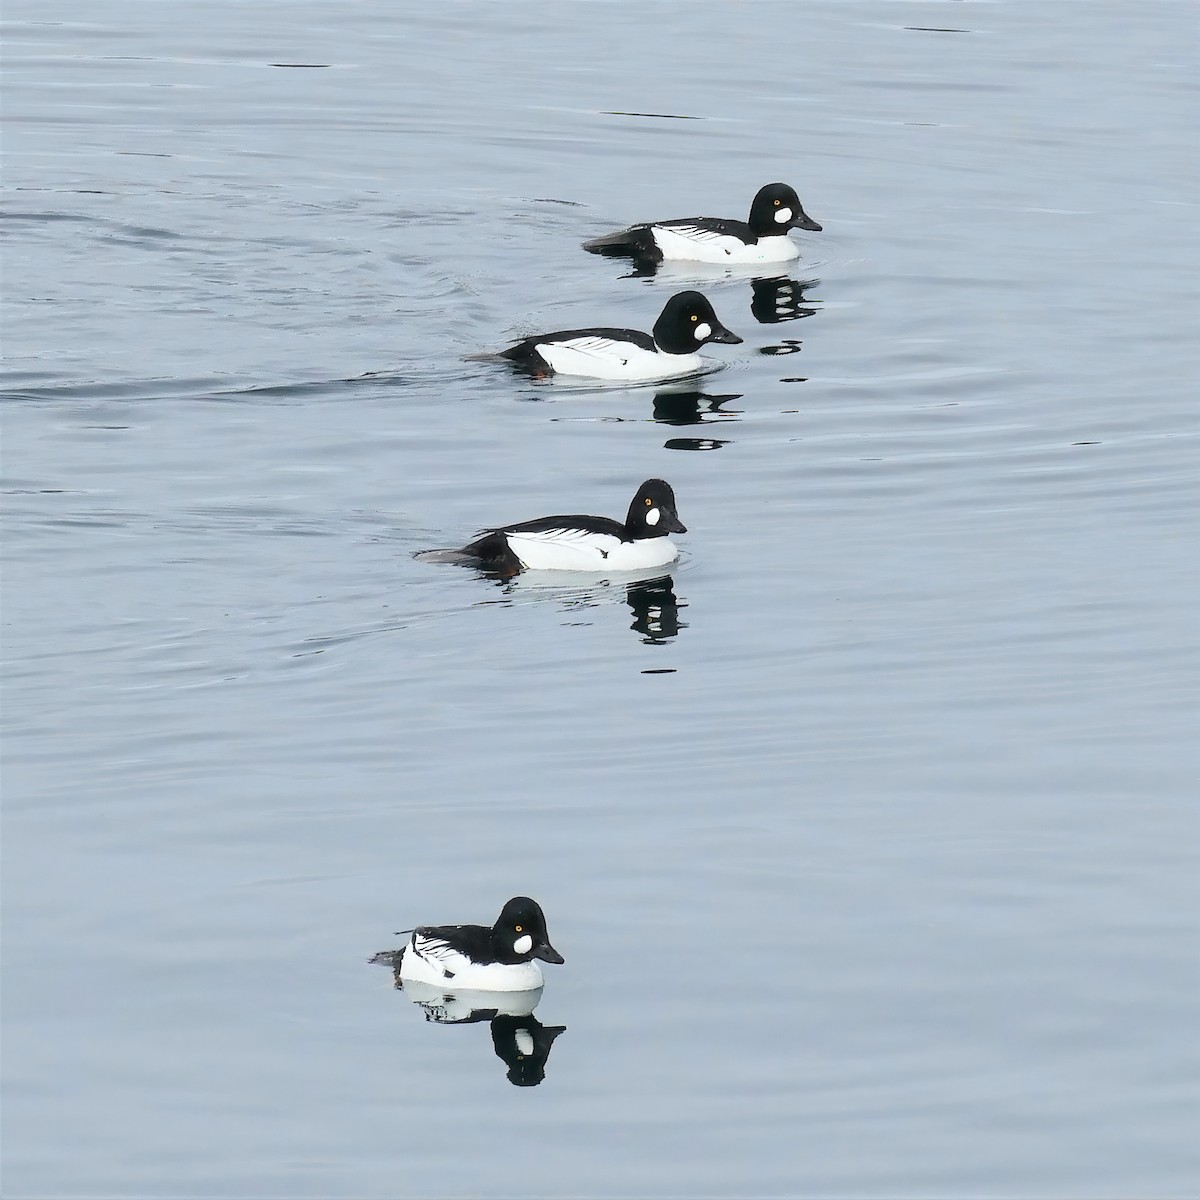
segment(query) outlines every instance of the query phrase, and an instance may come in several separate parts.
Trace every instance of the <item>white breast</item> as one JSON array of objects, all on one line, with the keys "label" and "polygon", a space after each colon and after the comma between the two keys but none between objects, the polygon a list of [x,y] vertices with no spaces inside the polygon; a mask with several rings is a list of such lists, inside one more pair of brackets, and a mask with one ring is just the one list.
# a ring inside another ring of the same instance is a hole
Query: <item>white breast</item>
[{"label": "white breast", "polygon": [[759,238],[756,244],[748,245],[738,238],[691,226],[664,227],[653,226],[651,232],[665,260],[686,260],[718,264],[785,262],[799,258],[799,249],[784,234]]},{"label": "white breast", "polygon": [[591,572],[625,571],[666,565],[678,559],[678,548],[666,537],[655,538],[626,542],[612,535],[567,529],[532,533],[524,532],[506,533],[508,544],[525,568],[532,570],[569,570]]},{"label": "white breast", "polygon": [[651,381],[690,375],[704,368],[704,360],[697,354],[678,355],[646,350],[634,344],[595,336],[536,344],[537,351],[556,373],[567,375],[611,380],[634,381]]},{"label": "white breast", "polygon": [[477,964],[439,940],[422,936],[414,932],[402,958],[400,976],[402,981],[413,981],[448,989],[473,989],[485,991],[526,991],[542,987],[544,982],[540,968],[535,961],[519,964]]}]

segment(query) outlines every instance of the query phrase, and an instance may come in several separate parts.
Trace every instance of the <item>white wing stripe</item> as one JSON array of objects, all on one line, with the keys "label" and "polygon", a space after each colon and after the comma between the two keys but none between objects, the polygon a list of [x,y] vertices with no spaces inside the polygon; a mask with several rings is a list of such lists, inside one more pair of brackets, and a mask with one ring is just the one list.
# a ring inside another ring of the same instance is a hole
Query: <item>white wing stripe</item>
[{"label": "white wing stripe", "polygon": [[670,233],[694,241],[705,243],[712,243],[729,237],[716,231],[694,226],[673,226],[659,227]]},{"label": "white wing stripe", "polygon": [[537,347],[540,353],[544,347],[561,347],[570,349],[579,353],[595,355],[599,357],[621,357],[618,348],[621,344],[611,339],[592,336],[543,343]]},{"label": "white wing stripe", "polygon": [[617,540],[611,535],[594,533],[582,529],[563,528],[537,531],[520,530],[509,532],[507,536],[524,540],[543,542],[548,544],[578,542],[594,539],[601,544]]},{"label": "white wing stripe", "polygon": [[444,974],[451,974],[457,960],[461,960],[464,956],[443,940],[419,935],[414,932],[411,944],[412,951],[425,962],[440,969]]}]

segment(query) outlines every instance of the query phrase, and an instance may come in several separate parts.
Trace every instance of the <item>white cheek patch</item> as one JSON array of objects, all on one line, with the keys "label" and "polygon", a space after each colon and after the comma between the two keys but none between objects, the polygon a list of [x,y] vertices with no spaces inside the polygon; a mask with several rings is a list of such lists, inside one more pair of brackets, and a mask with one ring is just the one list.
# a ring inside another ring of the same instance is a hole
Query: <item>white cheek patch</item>
[{"label": "white cheek patch", "polygon": [[777,223],[785,223],[791,220],[792,216],[792,210],[787,207],[782,207],[775,212],[774,219]]},{"label": "white cheek patch", "polygon": [[534,1051],[534,1043],[531,1033],[526,1029],[519,1029],[515,1031],[514,1038],[515,1043],[518,1053],[525,1057],[531,1056]]},{"label": "white cheek patch", "polygon": [[645,513],[645,521],[648,526],[656,526],[660,519],[660,510],[657,508],[652,508]]},{"label": "white cheek patch", "polygon": [[702,341],[708,338],[712,331],[710,325],[704,322],[700,322],[695,328],[694,333],[697,341]]},{"label": "white cheek patch", "polygon": [[516,939],[513,945],[514,954],[521,955],[528,953],[532,946],[533,940],[531,936],[527,934]]}]

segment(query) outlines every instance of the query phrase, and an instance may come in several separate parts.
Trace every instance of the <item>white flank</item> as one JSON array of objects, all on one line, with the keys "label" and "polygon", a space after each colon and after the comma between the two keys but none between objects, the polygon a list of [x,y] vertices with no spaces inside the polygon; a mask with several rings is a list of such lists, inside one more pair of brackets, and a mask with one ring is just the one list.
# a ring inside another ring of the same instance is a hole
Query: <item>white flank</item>
[{"label": "white flank", "polygon": [[532,946],[533,940],[530,935],[526,934],[516,939],[513,945],[514,954],[521,955],[528,953]]},{"label": "white flank", "polygon": [[760,238],[755,245],[747,245],[738,238],[688,226],[674,227],[653,226],[652,234],[665,259],[694,261],[726,265],[740,263],[768,263],[788,261],[799,257],[799,249],[783,234]]},{"label": "white flank", "polygon": [[679,550],[668,538],[662,537],[626,542],[612,535],[592,533],[581,530],[563,529],[535,533],[525,532],[510,532],[505,534],[509,546],[525,568],[532,570],[567,570],[593,572],[623,571],[662,566],[675,561]]},{"label": "white flank", "polygon": [[531,1056],[534,1051],[534,1043],[533,1038],[528,1030],[523,1028],[514,1031],[514,1041],[517,1049],[520,1054],[525,1057]]},{"label": "white flank", "polygon": [[792,216],[792,210],[787,207],[782,207],[774,213],[774,220],[778,223],[782,224],[791,220]]},{"label": "white flank", "polygon": [[697,354],[676,355],[646,350],[634,344],[595,336],[589,336],[560,341],[537,343],[536,350],[555,372],[566,375],[609,380],[636,381],[651,381],[692,374],[704,368],[704,360]]},{"label": "white flank", "polygon": [[400,980],[424,983],[451,990],[459,988],[489,991],[525,991],[541,987],[544,981],[539,966],[533,961],[521,964],[477,964],[439,939],[427,937],[414,932],[401,961]]}]

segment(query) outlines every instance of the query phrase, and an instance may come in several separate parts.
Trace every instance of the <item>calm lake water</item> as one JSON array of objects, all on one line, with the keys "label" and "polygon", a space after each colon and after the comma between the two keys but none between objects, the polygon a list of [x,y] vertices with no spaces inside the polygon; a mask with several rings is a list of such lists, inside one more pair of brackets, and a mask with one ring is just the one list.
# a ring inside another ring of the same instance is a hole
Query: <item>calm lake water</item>
[{"label": "calm lake water", "polygon": [[[4,1195],[47,1197],[1186,1197],[1200,1193],[1200,844],[1196,801],[1197,205],[1194,6],[1170,2],[483,3],[11,0],[5,5],[4,494]],[[639,481],[668,478],[689,532],[670,580],[496,581],[412,559],[419,548],[460,544],[483,525],[570,510],[622,516]],[[559,951],[534,1017],[440,1024],[367,959],[414,922],[489,921],[518,892],[540,900]],[[466,356],[540,329],[596,324],[650,328],[667,295],[699,285],[745,345],[710,348],[721,369],[690,388],[590,389],[537,384]],[[581,252],[581,241],[639,218],[744,214],[758,185],[789,180],[823,228],[785,279],[673,270],[646,277]],[[545,1079],[517,1088],[505,1076],[523,1044]]]}]

